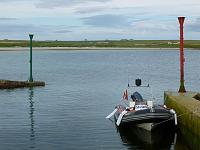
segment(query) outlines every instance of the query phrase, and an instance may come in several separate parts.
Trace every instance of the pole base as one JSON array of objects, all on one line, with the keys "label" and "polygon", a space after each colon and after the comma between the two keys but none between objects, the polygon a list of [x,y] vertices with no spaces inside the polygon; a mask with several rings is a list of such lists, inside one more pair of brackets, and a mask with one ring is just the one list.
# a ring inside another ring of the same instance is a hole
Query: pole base
[{"label": "pole base", "polygon": [[178,92],[181,93],[185,93],[186,91],[184,85],[180,86],[180,87]]},{"label": "pole base", "polygon": [[33,82],[33,78],[29,78],[28,82],[29,80],[29,82]]}]

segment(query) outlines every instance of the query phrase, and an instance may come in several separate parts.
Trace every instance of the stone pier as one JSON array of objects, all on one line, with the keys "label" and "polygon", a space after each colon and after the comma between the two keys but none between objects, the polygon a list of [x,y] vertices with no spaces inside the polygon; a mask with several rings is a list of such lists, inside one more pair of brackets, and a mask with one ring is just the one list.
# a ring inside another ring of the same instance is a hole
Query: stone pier
[{"label": "stone pier", "polygon": [[194,150],[200,150],[200,94],[196,92],[192,92],[180,93],[176,92],[166,91],[164,94],[165,101],[165,105],[166,105],[170,108],[174,108],[172,109],[176,110],[178,117],[178,127],[183,137],[187,143],[188,147]]}]

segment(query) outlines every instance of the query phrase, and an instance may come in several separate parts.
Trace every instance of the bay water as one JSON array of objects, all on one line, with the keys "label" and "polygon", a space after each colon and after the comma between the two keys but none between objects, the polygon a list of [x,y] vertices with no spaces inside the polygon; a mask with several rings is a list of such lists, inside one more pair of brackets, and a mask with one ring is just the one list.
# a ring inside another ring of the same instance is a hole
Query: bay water
[{"label": "bay water", "polygon": [[[179,87],[179,50],[144,50],[80,50],[48,51],[42,50],[33,52],[33,76],[34,80],[41,80],[47,82],[45,87],[26,88],[5,90],[0,90],[0,149],[7,150],[14,150],[33,149],[37,150],[46,149],[51,150],[74,149],[86,150],[101,149],[122,150],[131,149],[135,150],[142,149],[187,149],[187,146],[179,133],[174,133],[167,137],[155,137],[154,140],[158,140],[161,145],[153,143],[147,138],[145,133],[141,133],[142,139],[133,135],[128,131],[119,131],[113,122],[104,118],[113,111],[114,107],[121,102],[123,92],[127,87],[128,81],[133,84],[135,78],[141,78],[143,83],[150,84],[154,95],[156,99],[155,103],[160,104],[164,103],[163,96],[165,90],[172,90],[177,91]],[[0,78],[11,80],[28,80],[29,74],[29,51],[0,51]],[[185,50],[185,84],[186,90],[195,91],[200,91],[200,75],[200,58],[199,60],[200,51]]]}]

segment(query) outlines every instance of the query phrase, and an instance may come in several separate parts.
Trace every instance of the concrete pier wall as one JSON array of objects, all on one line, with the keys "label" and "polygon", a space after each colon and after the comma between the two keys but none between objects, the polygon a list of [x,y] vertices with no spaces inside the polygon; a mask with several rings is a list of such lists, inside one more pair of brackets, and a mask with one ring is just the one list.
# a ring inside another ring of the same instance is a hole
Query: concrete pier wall
[{"label": "concrete pier wall", "polygon": [[177,111],[178,117],[178,128],[179,128],[184,139],[186,140],[187,144],[191,149],[196,150],[200,150],[200,101],[194,98],[195,94],[196,95],[198,94],[195,92],[190,92],[182,93],[166,91],[164,94],[165,102],[165,103],[168,107],[172,108]]}]

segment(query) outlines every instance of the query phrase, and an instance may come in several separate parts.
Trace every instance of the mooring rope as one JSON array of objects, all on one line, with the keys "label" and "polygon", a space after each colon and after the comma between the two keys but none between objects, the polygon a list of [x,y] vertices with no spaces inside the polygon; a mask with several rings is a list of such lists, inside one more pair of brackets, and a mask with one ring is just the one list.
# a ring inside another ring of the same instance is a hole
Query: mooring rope
[{"label": "mooring rope", "polygon": [[[177,116],[177,118],[178,118],[184,115],[190,114],[194,114],[200,112],[199,108],[195,109],[197,110],[191,112],[183,113]],[[153,125],[151,126],[156,126],[171,120],[175,117],[168,119],[160,122]]]}]

